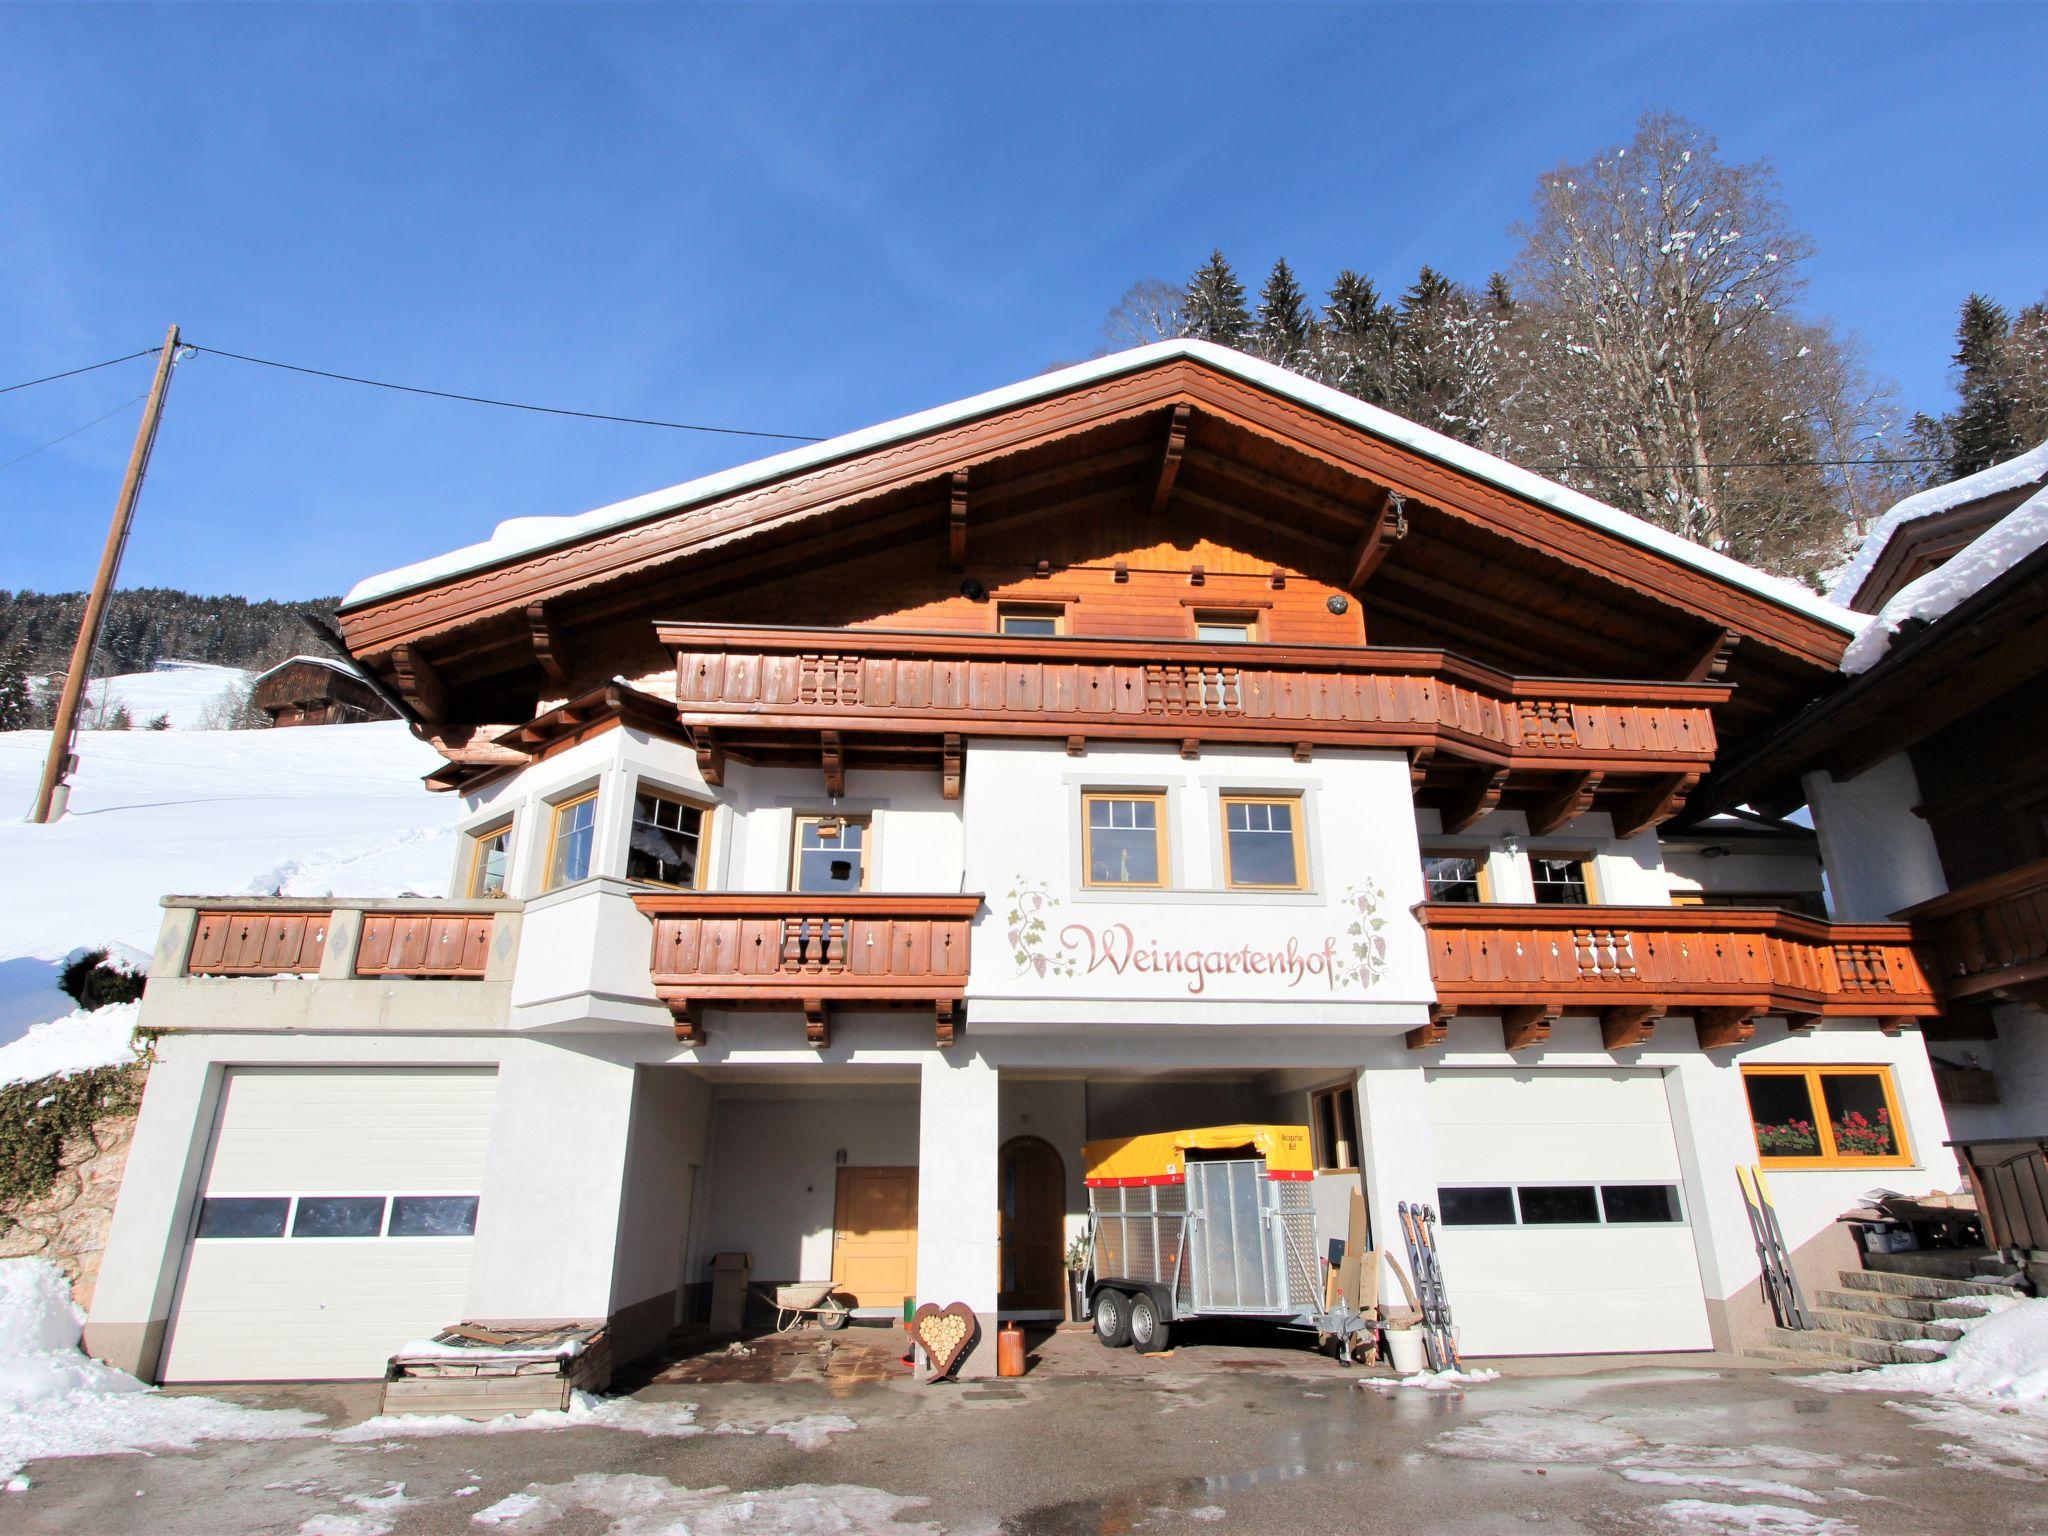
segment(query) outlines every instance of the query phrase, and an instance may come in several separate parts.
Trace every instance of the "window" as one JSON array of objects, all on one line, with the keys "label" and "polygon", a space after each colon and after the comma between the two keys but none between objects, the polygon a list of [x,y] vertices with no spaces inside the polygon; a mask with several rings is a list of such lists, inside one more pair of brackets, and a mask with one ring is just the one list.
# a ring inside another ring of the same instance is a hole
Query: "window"
[{"label": "window", "polygon": [[1548,856],[1532,855],[1530,859],[1531,880],[1537,904],[1585,905],[1590,903],[1589,861],[1577,856]]},{"label": "window", "polygon": [[329,1196],[279,1196],[203,1198],[195,1236],[205,1239],[267,1239],[312,1240],[336,1238],[471,1237],[475,1233],[480,1197],[472,1195]]},{"label": "window", "polygon": [[496,899],[506,896],[512,843],[513,823],[508,820],[497,827],[473,833],[470,868],[465,893],[468,897],[478,899]]},{"label": "window", "polygon": [[1422,863],[1426,899],[1432,902],[1455,903],[1479,903],[1487,900],[1484,882],[1484,856],[1476,853],[1424,853]]},{"label": "window", "polygon": [[1243,613],[1198,610],[1193,614],[1197,639],[1209,642],[1236,644],[1250,643],[1256,639],[1256,619]]},{"label": "window", "polygon": [[1318,1170],[1356,1170],[1359,1139],[1354,1086],[1346,1084],[1314,1092],[1310,1101],[1315,1163]]},{"label": "window", "polygon": [[1300,802],[1292,798],[1263,798],[1223,795],[1225,884],[1232,888],[1299,890],[1306,886],[1306,861]]},{"label": "window", "polygon": [[1439,1196],[1444,1226],[1505,1226],[1682,1224],[1684,1216],[1677,1186],[1663,1183],[1623,1184],[1538,1184],[1441,1188]]},{"label": "window", "polygon": [[547,888],[551,889],[586,878],[590,875],[595,833],[596,792],[592,791],[580,797],[555,806]]},{"label": "window", "polygon": [[1861,1067],[1744,1067],[1743,1076],[1760,1161],[1769,1165],[1792,1168],[1906,1166],[1911,1162],[1890,1070],[1883,1066]]},{"label": "window", "polygon": [[201,1238],[275,1238],[284,1236],[290,1201],[289,1197],[207,1197],[202,1202],[197,1234]]},{"label": "window", "polygon": [[1093,886],[1164,887],[1167,867],[1162,836],[1165,820],[1165,796],[1156,793],[1138,795],[1084,794],[1084,885]]},{"label": "window", "polygon": [[706,812],[703,807],[642,787],[636,791],[626,867],[626,878],[669,886],[694,889],[699,887]]},{"label": "window", "polygon": [[827,892],[860,890],[866,885],[866,859],[869,824],[865,818],[826,816],[801,816],[797,817],[792,889],[799,891]]},{"label": "window", "polygon": [[1063,632],[1063,609],[1059,605],[1023,603],[1000,603],[997,608],[998,633],[1006,635],[1029,636],[1052,636]]},{"label": "window", "polygon": [[479,1196],[398,1196],[393,1199],[387,1236],[392,1237],[473,1236],[475,1231]]},{"label": "window", "polygon": [[299,1197],[291,1229],[294,1238],[347,1237],[378,1237],[382,1230],[386,1202],[383,1197]]}]

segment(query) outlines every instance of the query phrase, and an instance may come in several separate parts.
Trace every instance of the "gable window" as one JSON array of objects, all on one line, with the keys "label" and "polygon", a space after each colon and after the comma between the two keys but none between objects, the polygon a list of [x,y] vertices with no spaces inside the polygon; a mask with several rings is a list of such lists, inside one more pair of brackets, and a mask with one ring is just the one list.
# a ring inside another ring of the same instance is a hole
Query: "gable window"
[{"label": "gable window", "polygon": [[1236,644],[1252,643],[1256,638],[1256,618],[1246,612],[1196,610],[1193,616],[1198,640],[1217,643]]},{"label": "gable window", "polygon": [[1570,905],[1586,905],[1591,901],[1588,859],[1570,855],[1554,856],[1532,855],[1529,862],[1535,901],[1539,904]]},{"label": "gable window", "polygon": [[1344,1084],[1311,1093],[1310,1120],[1316,1169],[1324,1171],[1354,1170],[1358,1167],[1357,1156],[1359,1140],[1354,1085]]},{"label": "gable window", "polygon": [[679,798],[643,787],[637,790],[627,857],[626,878],[693,890],[701,886],[702,862],[706,809]]},{"label": "gable window", "polygon": [[798,891],[826,892],[859,890],[865,887],[869,824],[866,818],[809,815],[797,817],[792,887]]},{"label": "gable window", "polygon": [[506,896],[510,869],[513,823],[509,819],[495,827],[478,831],[471,836],[471,856],[464,894],[471,899],[497,899]]},{"label": "gable window", "polygon": [[1793,1168],[1907,1166],[1911,1162],[1890,1069],[1882,1065],[1858,1067],[1744,1067],[1743,1076],[1760,1161],[1766,1165]]},{"label": "gable window", "polygon": [[1084,885],[1161,888],[1165,885],[1167,866],[1164,849],[1165,797],[1161,794],[1084,794]]},{"label": "gable window", "polygon": [[1224,825],[1225,884],[1234,889],[1300,890],[1306,885],[1306,857],[1300,802],[1293,797],[1221,796]]},{"label": "gable window", "polygon": [[1442,903],[1479,903],[1487,900],[1483,855],[1477,853],[1424,853],[1422,863],[1426,901]]},{"label": "gable window", "polygon": [[590,874],[594,847],[597,794],[595,790],[555,807],[548,870],[547,888],[551,889],[587,878]]},{"label": "gable window", "polygon": [[997,609],[998,632],[1005,635],[1026,636],[1053,636],[1062,633],[1064,626],[1064,609],[1058,605],[1038,603],[999,603]]}]

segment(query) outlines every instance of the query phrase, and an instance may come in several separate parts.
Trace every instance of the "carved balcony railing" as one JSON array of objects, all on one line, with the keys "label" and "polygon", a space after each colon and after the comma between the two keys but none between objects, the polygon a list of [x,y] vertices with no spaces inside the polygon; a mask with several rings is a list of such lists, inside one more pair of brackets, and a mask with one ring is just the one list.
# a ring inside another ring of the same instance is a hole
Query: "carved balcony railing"
[{"label": "carved balcony railing", "polygon": [[[399,978],[473,980],[485,978],[496,922],[494,911],[474,908],[509,906],[505,903],[450,903],[447,910],[411,902],[352,901],[341,905],[284,898],[258,898],[203,903],[195,912],[180,974],[197,977],[323,976],[329,979]],[[351,945],[345,965],[331,963],[331,940]]]},{"label": "carved balcony railing", "polygon": [[1931,950],[1933,969],[1944,995],[1953,1001],[1993,1002],[2013,998],[2037,1001],[2048,999],[2048,859],[2022,867],[1929,900],[1898,914],[1925,935]]},{"label": "carved balcony railing", "polygon": [[834,763],[850,753],[895,754],[948,745],[948,793],[957,789],[956,741],[967,734],[1063,739],[1076,748],[1090,737],[1289,745],[1301,754],[1319,747],[1400,747],[1426,766],[1433,756],[1465,765],[1459,772],[1511,771],[1575,777],[1582,792],[1642,799],[1646,780],[1686,785],[1712,763],[1716,738],[1710,709],[1730,697],[1725,684],[1516,678],[1437,651],[1315,645],[1283,645],[675,623],[657,626],[663,643],[675,651],[678,716],[691,732],[707,775],[717,776],[725,754]]},{"label": "carved balcony railing", "polygon": [[807,1039],[822,1047],[830,1041],[829,1010],[835,1005],[933,1007],[942,1045],[950,1044],[968,979],[971,923],[983,900],[979,894],[789,893],[660,892],[635,895],[635,904],[653,923],[650,967],[654,988],[676,1016],[679,1039],[702,1040],[704,1005],[773,1007],[804,1012]]},{"label": "carved balcony railing", "polygon": [[[1875,1017],[1889,1029],[1938,1012],[1938,1004],[1914,945],[1914,932],[1905,924],[1835,924],[1782,911],[1664,907],[1537,906],[1438,903],[1414,909],[1425,928],[1439,1017],[1463,1013],[1500,1014],[1512,1049],[1546,1039],[1550,1021],[1563,1013],[1598,1015],[1609,1049],[1645,1043],[1662,1016],[1690,1014],[1707,1049],[1751,1038],[1755,1019],[1769,1013],[1802,1030],[1829,1016]],[[1437,1023],[1416,1044],[1443,1038]]]}]

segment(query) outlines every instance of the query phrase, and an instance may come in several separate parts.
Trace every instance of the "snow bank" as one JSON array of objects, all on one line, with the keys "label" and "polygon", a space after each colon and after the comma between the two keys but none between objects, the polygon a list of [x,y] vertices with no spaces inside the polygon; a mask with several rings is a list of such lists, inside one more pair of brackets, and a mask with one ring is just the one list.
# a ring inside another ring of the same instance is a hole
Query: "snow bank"
[{"label": "snow bank", "polygon": [[809,1536],[864,1536],[878,1532],[937,1532],[935,1524],[905,1522],[905,1515],[928,1501],[862,1486],[805,1484],[737,1492],[723,1485],[692,1489],[649,1474],[584,1472],[565,1482],[535,1483],[471,1515],[473,1525],[519,1534],[557,1529],[566,1519],[579,1528],[606,1529],[610,1536]]},{"label": "snow bank", "polygon": [[1874,569],[1891,538],[1903,525],[1985,497],[2048,481],[2048,441],[2031,450],[1972,475],[1910,496],[1895,504],[1873,524],[1851,559],[1835,573],[1828,587],[1828,597],[1839,602],[1849,601]]},{"label": "snow bank", "polygon": [[132,1036],[139,1019],[140,1003],[113,1004],[94,1011],[78,1010],[55,1020],[32,1025],[20,1036],[0,1047],[0,1086],[58,1075],[66,1076],[133,1060],[137,1056]]},{"label": "snow bank", "polygon": [[0,732],[0,808],[0,898],[0,1044],[70,1012],[73,1004],[54,985],[62,960],[80,946],[119,945],[145,958],[157,941],[162,894],[437,895],[446,890],[459,798],[428,793],[418,780],[441,760],[398,721],[266,731],[82,732],[70,815],[46,827],[13,820],[29,808],[48,743],[47,732]]},{"label": "snow bank", "polygon": [[[1952,559],[1901,588],[1880,610],[1875,621],[1850,642],[1841,661],[1841,671],[1853,675],[1868,671],[1887,653],[1901,626],[1909,620],[1936,622],[2048,542],[2048,489],[2044,489],[2007,515]],[[2048,443],[2039,451],[2048,454]]]},{"label": "snow bank", "polygon": [[1940,1361],[1893,1365],[1821,1381],[1832,1390],[1907,1391],[1987,1399],[2048,1410],[2048,1299],[2014,1300],[1987,1298],[1994,1306],[1979,1318],[1949,1320],[1964,1336],[1945,1347],[1946,1354]]},{"label": "snow bank", "polygon": [[89,719],[95,719],[102,703],[109,712],[118,704],[127,705],[135,729],[143,729],[156,717],[168,714],[173,729],[197,729],[208,711],[228,690],[246,688],[252,675],[243,669],[199,662],[165,660],[149,672],[113,675],[93,680],[88,686]]},{"label": "snow bank", "polygon": [[12,1478],[28,1462],[44,1458],[132,1453],[147,1448],[188,1449],[201,1441],[282,1439],[307,1434],[316,1415],[251,1409],[203,1398],[164,1396],[122,1372],[85,1357],[79,1350],[82,1320],[61,1271],[44,1259],[0,1260],[0,1478]]},{"label": "snow bank", "polygon": [[1446,1369],[1441,1371],[1424,1370],[1397,1380],[1378,1378],[1361,1379],[1356,1385],[1369,1389],[1387,1391],[1409,1388],[1433,1391],[1455,1391],[1469,1385],[1483,1384],[1499,1379],[1500,1372],[1490,1369],[1467,1371]]}]

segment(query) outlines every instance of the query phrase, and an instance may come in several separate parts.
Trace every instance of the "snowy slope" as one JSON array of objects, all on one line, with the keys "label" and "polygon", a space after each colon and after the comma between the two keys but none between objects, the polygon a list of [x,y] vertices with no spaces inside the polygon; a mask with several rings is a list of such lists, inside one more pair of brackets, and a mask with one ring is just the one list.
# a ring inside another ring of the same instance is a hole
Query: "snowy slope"
[{"label": "snowy slope", "polygon": [[246,686],[252,674],[242,669],[205,663],[165,660],[151,672],[115,675],[92,680],[88,692],[88,720],[97,718],[102,705],[109,714],[119,703],[128,706],[134,727],[140,729],[159,714],[168,714],[174,729],[197,729],[205,712],[228,688]]},{"label": "snowy slope", "polygon": [[446,891],[459,799],[427,793],[418,781],[440,758],[396,721],[365,724],[235,732],[81,732],[70,816],[48,827],[15,820],[29,809],[49,738],[45,732],[0,733],[0,1000],[0,1045],[71,1010],[53,983],[64,956],[80,947],[114,943],[146,956],[155,944],[162,894],[439,895]]}]

